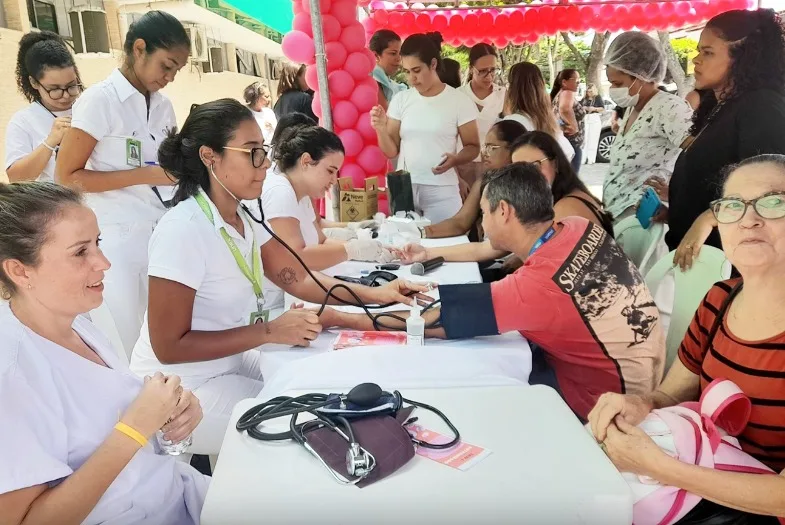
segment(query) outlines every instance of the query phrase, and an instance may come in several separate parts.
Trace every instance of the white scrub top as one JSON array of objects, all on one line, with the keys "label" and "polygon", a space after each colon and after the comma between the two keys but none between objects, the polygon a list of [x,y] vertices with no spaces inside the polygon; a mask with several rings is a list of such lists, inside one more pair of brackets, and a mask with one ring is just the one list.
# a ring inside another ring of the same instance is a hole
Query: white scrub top
[{"label": "white scrub top", "polygon": [[[537,130],[532,119],[527,115],[516,113],[504,117],[503,120],[512,120],[518,122],[524,126],[527,132],[532,131],[544,131],[542,130]],[[575,155],[575,150],[561,130],[557,130],[557,137],[556,135],[557,142],[563,151],[568,160],[572,160]]]},{"label": "white scrub top", "polygon": [[[278,218],[293,218],[298,221],[301,234],[306,246],[319,245],[319,235],[315,224],[316,216],[311,199],[306,196],[298,202],[295,191],[288,179],[278,171],[269,169],[264,183],[262,195],[262,205],[266,221]],[[267,279],[264,288],[266,297],[271,308],[275,309],[284,307],[284,291]]]},{"label": "white scrub top", "polygon": [[[98,365],[34,333],[15,317],[6,302],[0,305],[0,407],[0,484],[0,494],[41,484],[56,485],[82,466],[113,430],[114,426],[141,390],[142,381],[133,374],[104,337],[86,318],[78,317],[72,327],[88,345],[101,357],[108,367]],[[198,524],[209,480],[190,466],[169,456],[157,455],[150,443],[135,455],[102,496],[83,524]]]},{"label": "white scrub top", "polygon": [[267,107],[258,112],[251,110],[253,115],[259,126],[262,132],[265,145],[270,145],[271,143],[274,132],[277,125],[277,119],[273,110]]},{"label": "white scrub top", "polygon": [[[474,102],[477,107],[479,114],[477,121],[481,146],[484,146],[486,136],[491,127],[498,121],[500,115],[503,110],[506,94],[506,88],[498,85],[493,85],[493,89],[490,95],[483,99],[480,99],[476,96],[471,87],[471,82],[468,82],[459,88],[468,98]],[[481,153],[475,160],[475,162],[481,161]]]},{"label": "white scrub top", "polygon": [[[86,165],[87,169],[98,171],[119,171],[133,169],[157,162],[158,147],[176,123],[173,107],[169,99],[159,92],[152,93],[150,97],[149,119],[146,98],[116,69],[103,81],[88,88],[73,106],[72,127],[80,129],[98,141]],[[86,194],[87,202],[95,212],[100,224],[126,224],[141,221],[156,222],[165,213],[165,207],[149,185],[142,184],[111,191]],[[158,187],[164,200],[171,199],[173,187]],[[141,144],[141,152],[131,151],[134,140]],[[138,165],[134,165],[133,155],[139,154]]]},{"label": "white scrub top", "polygon": [[[206,193],[202,192],[212,211],[215,224],[210,221],[193,197],[180,202],[165,215],[156,226],[149,244],[149,276],[175,281],[195,290],[191,329],[198,331],[222,331],[248,325],[251,313],[257,310],[256,299],[251,282],[242,273],[220,233],[222,226],[235,242],[249,268],[253,268],[252,257],[261,258],[261,252],[252,250],[254,235],[258,249],[272,238],[262,226],[248,219],[243,210],[237,207],[244,224],[244,236],[240,235],[233,227],[225,223]],[[131,359],[131,370],[140,375],[148,375],[156,371],[179,375],[185,388],[194,390],[210,379],[221,375],[236,373],[242,365],[243,353],[209,361],[162,365],[157,358],[150,343],[147,313]]]},{"label": "white scrub top", "polygon": [[[56,117],[70,117],[72,113],[70,109],[66,111],[52,113],[39,103],[35,102],[13,114],[6,129],[5,146],[5,163],[4,167],[6,171],[16,162],[32,153],[50,134]],[[54,177],[56,156],[54,152],[42,173],[37,177],[37,181],[48,182],[54,182]]]}]

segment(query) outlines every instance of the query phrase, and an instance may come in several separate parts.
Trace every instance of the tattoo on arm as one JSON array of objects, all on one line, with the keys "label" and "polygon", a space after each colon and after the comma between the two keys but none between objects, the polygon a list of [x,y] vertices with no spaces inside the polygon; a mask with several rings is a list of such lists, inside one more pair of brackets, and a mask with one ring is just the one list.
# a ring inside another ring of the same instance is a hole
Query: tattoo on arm
[{"label": "tattoo on arm", "polygon": [[287,284],[285,285],[290,285],[298,281],[296,271],[291,267],[285,267],[279,272],[278,276],[282,283]]}]

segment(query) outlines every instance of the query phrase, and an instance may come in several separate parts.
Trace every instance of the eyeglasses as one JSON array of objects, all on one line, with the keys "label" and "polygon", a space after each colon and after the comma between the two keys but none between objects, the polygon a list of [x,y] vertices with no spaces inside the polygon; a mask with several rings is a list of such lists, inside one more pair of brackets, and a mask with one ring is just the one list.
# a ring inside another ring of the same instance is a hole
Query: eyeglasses
[{"label": "eyeglasses", "polygon": [[50,99],[54,100],[58,100],[62,98],[66,92],[72,97],[78,96],[83,90],[83,85],[79,84],[75,84],[64,88],[59,88],[48,89],[41,85],[40,87],[46,92]]},{"label": "eyeglasses", "polygon": [[541,168],[543,163],[552,159],[547,157],[536,161],[534,161],[529,164],[532,164],[538,167],[539,168]]},{"label": "eyeglasses", "polygon": [[751,200],[745,200],[737,198],[722,198],[711,202],[710,207],[717,221],[722,224],[731,224],[740,221],[744,216],[749,206],[753,207],[759,216],[765,219],[779,219],[785,217],[785,193],[770,193]]},{"label": "eyeglasses", "polygon": [[477,72],[477,76],[480,77],[486,77],[490,75],[494,75],[494,76],[499,72],[498,68],[493,67],[491,68],[479,69],[475,69]]},{"label": "eyeglasses", "polygon": [[486,157],[491,155],[503,147],[503,146],[498,145],[487,144],[483,145],[481,151],[481,155]]},{"label": "eyeglasses", "polygon": [[250,155],[252,164],[254,168],[260,168],[263,164],[267,156],[271,146],[265,145],[260,146],[262,147],[257,147],[250,149],[231,147],[226,146],[222,149],[241,152],[247,153]]}]

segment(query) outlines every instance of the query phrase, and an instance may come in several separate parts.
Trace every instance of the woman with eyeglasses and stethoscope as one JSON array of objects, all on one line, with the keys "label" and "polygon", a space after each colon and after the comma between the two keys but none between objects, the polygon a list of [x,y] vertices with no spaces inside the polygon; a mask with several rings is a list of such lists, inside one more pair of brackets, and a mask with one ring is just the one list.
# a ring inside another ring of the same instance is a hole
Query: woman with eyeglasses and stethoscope
[{"label": "woman with eyeglasses and stethoscope", "polygon": [[[249,109],[233,99],[222,99],[197,106],[191,112],[179,133],[171,133],[158,151],[160,164],[176,179],[175,205],[157,225],[149,245],[149,302],[145,321],[131,360],[131,370],[140,375],[149,375],[151,369],[179,375],[185,388],[191,389],[201,402],[206,420],[225,425],[236,402],[259,394],[263,385],[260,348],[264,345],[308,346],[324,328],[334,324],[341,314],[328,309],[322,318],[304,309],[292,309],[273,319],[269,297],[263,292],[267,279],[289,294],[312,303],[323,303],[326,294],[290,251],[272,237],[255,211],[240,203],[260,197],[270,163],[262,134]],[[381,287],[347,285],[367,304],[411,302],[404,294],[427,290],[400,279]],[[319,280],[327,289],[341,282],[315,272]],[[344,289],[334,292],[345,300],[353,300]]]},{"label": "woman with eyeglasses and stethoscope", "polygon": [[[479,116],[477,120],[479,135],[481,139],[485,137],[491,128],[498,119],[498,115],[503,111],[506,94],[506,89],[495,82],[496,76],[499,70],[498,57],[498,52],[492,45],[485,43],[478,43],[471,48],[469,54],[469,75],[466,83],[458,89],[463,92],[473,101],[479,112]],[[483,174],[483,161],[480,154],[473,162],[457,167],[458,175],[471,186]],[[481,142],[481,149],[486,143]]]},{"label": "woman with eyeglasses and stethoscope", "polygon": [[7,126],[5,142],[5,168],[10,182],[38,180],[52,182],[54,178],[56,153],[65,134],[71,124],[71,108],[83,89],[73,57],[63,39],[57,34],[45,31],[25,34],[20,41],[16,70],[16,78],[19,91],[31,104],[13,115]]},{"label": "woman with eyeglasses and stethoscope", "polygon": [[157,162],[157,150],[168,131],[177,125],[172,103],[160,92],[187,62],[190,50],[189,36],[180,22],[170,14],[151,10],[130,26],[124,45],[125,59],[120,68],[113,71],[107,79],[87,89],[75,105],[71,129],[63,142],[56,164],[56,182],[78,188],[86,193],[87,202],[96,214],[102,235],[102,250],[112,264],[106,275],[104,297],[126,351],[130,350],[138,338],[147,299],[147,246],[154,227],[165,212],[172,182]]}]

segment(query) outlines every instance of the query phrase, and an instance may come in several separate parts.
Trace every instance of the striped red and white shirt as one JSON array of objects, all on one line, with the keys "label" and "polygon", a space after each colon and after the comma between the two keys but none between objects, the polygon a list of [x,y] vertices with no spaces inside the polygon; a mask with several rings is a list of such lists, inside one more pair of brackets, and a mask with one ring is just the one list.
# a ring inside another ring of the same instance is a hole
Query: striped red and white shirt
[{"label": "striped red and white shirt", "polygon": [[711,329],[724,301],[739,280],[735,279],[715,284],[699,307],[679,349],[679,358],[688,370],[700,376],[701,391],[714,379],[723,378],[735,382],[753,403],[749,424],[739,438],[743,450],[778,472],[785,469],[785,332],[770,338],[758,341],[745,341],[733,335],[727,325],[727,313],[708,349],[706,343]]}]

